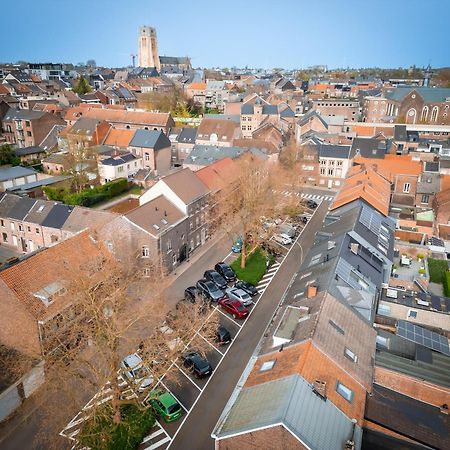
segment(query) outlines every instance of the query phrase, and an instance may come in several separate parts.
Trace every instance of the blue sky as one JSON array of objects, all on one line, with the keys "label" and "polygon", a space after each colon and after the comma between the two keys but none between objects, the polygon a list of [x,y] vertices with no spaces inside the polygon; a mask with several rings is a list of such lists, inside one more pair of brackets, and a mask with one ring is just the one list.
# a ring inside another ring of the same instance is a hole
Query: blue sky
[{"label": "blue sky", "polygon": [[139,25],[149,25],[157,28],[159,55],[178,56],[191,56],[194,67],[232,66],[301,68],[316,64],[325,64],[331,67],[406,67],[414,65],[450,66],[449,32],[450,0],[183,0],[129,0],[125,1],[109,0],[22,0],[19,5],[12,1],[2,2],[0,36],[0,62],[15,62],[19,60],[34,62],[82,62],[94,58],[99,65],[122,66],[130,64],[130,53],[136,53]]}]

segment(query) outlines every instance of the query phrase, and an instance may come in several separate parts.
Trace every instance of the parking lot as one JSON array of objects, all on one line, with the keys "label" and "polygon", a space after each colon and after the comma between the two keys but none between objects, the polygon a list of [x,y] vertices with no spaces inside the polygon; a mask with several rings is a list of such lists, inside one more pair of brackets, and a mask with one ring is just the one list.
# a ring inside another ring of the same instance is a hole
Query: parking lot
[{"label": "parking lot", "polygon": [[[220,346],[215,342],[209,341],[202,333],[202,328],[196,330],[191,339],[186,345],[186,349],[195,349],[197,340],[207,341],[209,350],[205,355],[213,368],[213,372],[211,376],[199,379],[194,376],[189,370],[184,367],[180,358],[173,361],[168,372],[154,383],[152,388],[161,387],[170,392],[180,404],[183,410],[183,415],[181,419],[175,422],[167,424],[162,420],[157,421],[142,442],[140,449],[158,449],[163,450],[169,448],[205,389],[214,379],[214,372],[219,367],[243,328],[251,318],[252,314],[259,302],[264,302],[264,293],[277,273],[290,250],[295,244],[305,225],[299,223],[292,245],[273,244],[279,247],[279,253],[274,261],[256,287],[259,293],[252,298],[253,302],[248,308],[250,313],[244,320],[234,319],[231,314],[223,310],[215,304],[207,311],[204,324],[216,316],[220,324],[228,330],[232,337],[232,341],[228,344]],[[61,434],[75,440],[83,419],[77,415]],[[108,400],[108,390],[107,387],[89,402],[102,402]],[[224,262],[231,263],[235,256],[231,252],[224,258]],[[124,393],[131,392],[127,383],[123,380]],[[311,217],[314,210],[304,211]]]}]

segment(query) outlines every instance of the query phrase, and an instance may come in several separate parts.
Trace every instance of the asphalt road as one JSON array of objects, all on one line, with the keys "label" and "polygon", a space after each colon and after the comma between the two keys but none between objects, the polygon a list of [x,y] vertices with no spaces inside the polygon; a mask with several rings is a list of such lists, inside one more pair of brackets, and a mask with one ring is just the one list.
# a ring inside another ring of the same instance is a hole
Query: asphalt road
[{"label": "asphalt road", "polygon": [[169,447],[174,450],[214,450],[214,441],[211,437],[211,433],[246,366],[293,276],[299,269],[302,259],[306,255],[313,243],[315,233],[321,226],[328,209],[329,202],[323,202],[319,207],[285,260],[244,327],[228,352],[222,363],[216,370],[210,383],[206,387],[197,403]]}]

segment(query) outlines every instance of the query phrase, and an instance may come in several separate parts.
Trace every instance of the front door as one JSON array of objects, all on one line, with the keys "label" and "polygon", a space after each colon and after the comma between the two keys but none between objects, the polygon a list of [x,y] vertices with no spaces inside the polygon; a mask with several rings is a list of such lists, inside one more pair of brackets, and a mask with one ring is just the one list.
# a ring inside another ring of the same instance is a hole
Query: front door
[{"label": "front door", "polygon": [[184,245],[180,248],[179,255],[179,261],[180,263],[187,259],[187,244],[182,244]]}]

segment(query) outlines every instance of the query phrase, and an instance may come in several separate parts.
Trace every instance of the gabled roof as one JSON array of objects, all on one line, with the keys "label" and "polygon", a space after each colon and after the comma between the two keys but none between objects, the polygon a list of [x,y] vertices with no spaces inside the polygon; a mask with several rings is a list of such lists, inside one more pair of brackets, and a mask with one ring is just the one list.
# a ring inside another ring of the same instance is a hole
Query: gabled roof
[{"label": "gabled roof", "polygon": [[348,145],[320,144],[319,149],[319,157],[339,158],[342,159],[350,159],[355,155],[352,151],[352,147]]},{"label": "gabled roof", "polygon": [[213,193],[217,192],[226,187],[231,183],[236,180],[239,175],[237,169],[236,164],[230,157],[226,157],[211,164],[195,172],[195,174],[210,190]]},{"label": "gabled roof", "polygon": [[162,180],[185,204],[189,204],[209,193],[209,189],[207,187],[188,167],[175,172],[162,178]]},{"label": "gabled roof", "polygon": [[341,189],[338,193],[329,209],[334,210],[342,206],[350,203],[358,199],[363,200],[385,216],[388,216],[389,210],[391,189],[391,185],[389,181],[383,177],[372,168],[364,166],[354,166],[349,171],[346,179]]},{"label": "gabled roof", "polygon": [[154,199],[135,209],[126,214],[125,217],[132,222],[156,237],[187,217],[172,203],[162,194]]},{"label": "gabled roof", "polygon": [[150,148],[156,151],[169,147],[171,147],[171,143],[169,139],[162,131],[158,130],[147,130],[137,129],[129,145],[135,147]]},{"label": "gabled roof", "polygon": [[40,144],[40,148],[41,147],[47,152],[51,151],[51,150],[57,146],[58,142],[57,138],[61,132],[65,127],[64,125],[54,125],[50,131]]},{"label": "gabled roof", "polygon": [[113,146],[118,147],[128,147],[135,134],[135,130],[132,130],[111,128],[103,143],[105,145]]},{"label": "gabled roof", "polygon": [[[324,401],[314,393],[310,384],[303,378],[297,375],[293,375],[288,377],[243,389],[240,393],[226,418],[217,427],[213,434],[221,439],[238,434],[251,432],[263,428],[282,424],[303,443],[310,448],[318,450],[341,450],[352,432],[353,425],[350,419],[329,401]],[[362,433],[360,426],[355,427],[355,448],[360,449]]]},{"label": "gabled roof", "polygon": [[137,157],[130,153],[126,153],[119,156],[113,156],[109,158],[99,161],[99,165],[116,166],[122,165],[134,160],[138,158]]},{"label": "gabled roof", "polygon": [[88,136],[92,136],[96,132],[97,128],[102,122],[101,120],[97,119],[84,117],[80,117],[72,126],[71,128],[67,130],[67,134],[73,134],[71,133],[81,134],[85,134]]},{"label": "gabled roof", "polygon": [[72,206],[61,204],[55,204],[53,208],[42,222],[42,226],[53,228],[60,229],[69,217],[74,207]]},{"label": "gabled roof", "polygon": [[215,134],[218,142],[228,142],[232,140],[234,136],[236,131],[239,127],[239,124],[232,120],[213,119],[207,118],[203,118],[198,128],[197,135],[197,139],[202,140],[211,140],[211,136]]},{"label": "gabled roof", "polygon": [[22,109],[18,110],[13,108],[10,108],[3,118],[3,121],[18,120],[30,120],[39,119],[49,113],[42,111],[38,111]]},{"label": "gabled roof", "polygon": [[386,152],[386,144],[377,139],[373,138],[369,138],[355,137],[352,142],[352,151],[354,155],[358,154],[363,157],[373,159],[384,159]]},{"label": "gabled roof", "polygon": [[322,123],[325,128],[328,129],[328,124],[323,118],[319,112],[315,110],[309,110],[302,118],[301,117],[297,123],[300,127],[306,124],[311,120],[314,118],[318,118]]},{"label": "gabled roof", "polygon": [[450,98],[450,88],[440,88],[418,87],[398,87],[388,92],[384,95],[387,99],[396,101],[400,102],[410,93],[414,91],[418,93],[423,99],[427,103],[436,103],[445,102],[447,98]]},{"label": "gabled roof", "polygon": [[197,128],[182,128],[182,130],[181,131],[177,137],[177,142],[181,143],[195,144],[195,142],[197,134]]},{"label": "gabled roof", "polygon": [[247,151],[247,148],[237,147],[236,146],[230,147],[207,145],[194,145],[194,146],[186,159],[185,157],[184,164],[186,165],[207,166],[225,158],[235,159]]}]

